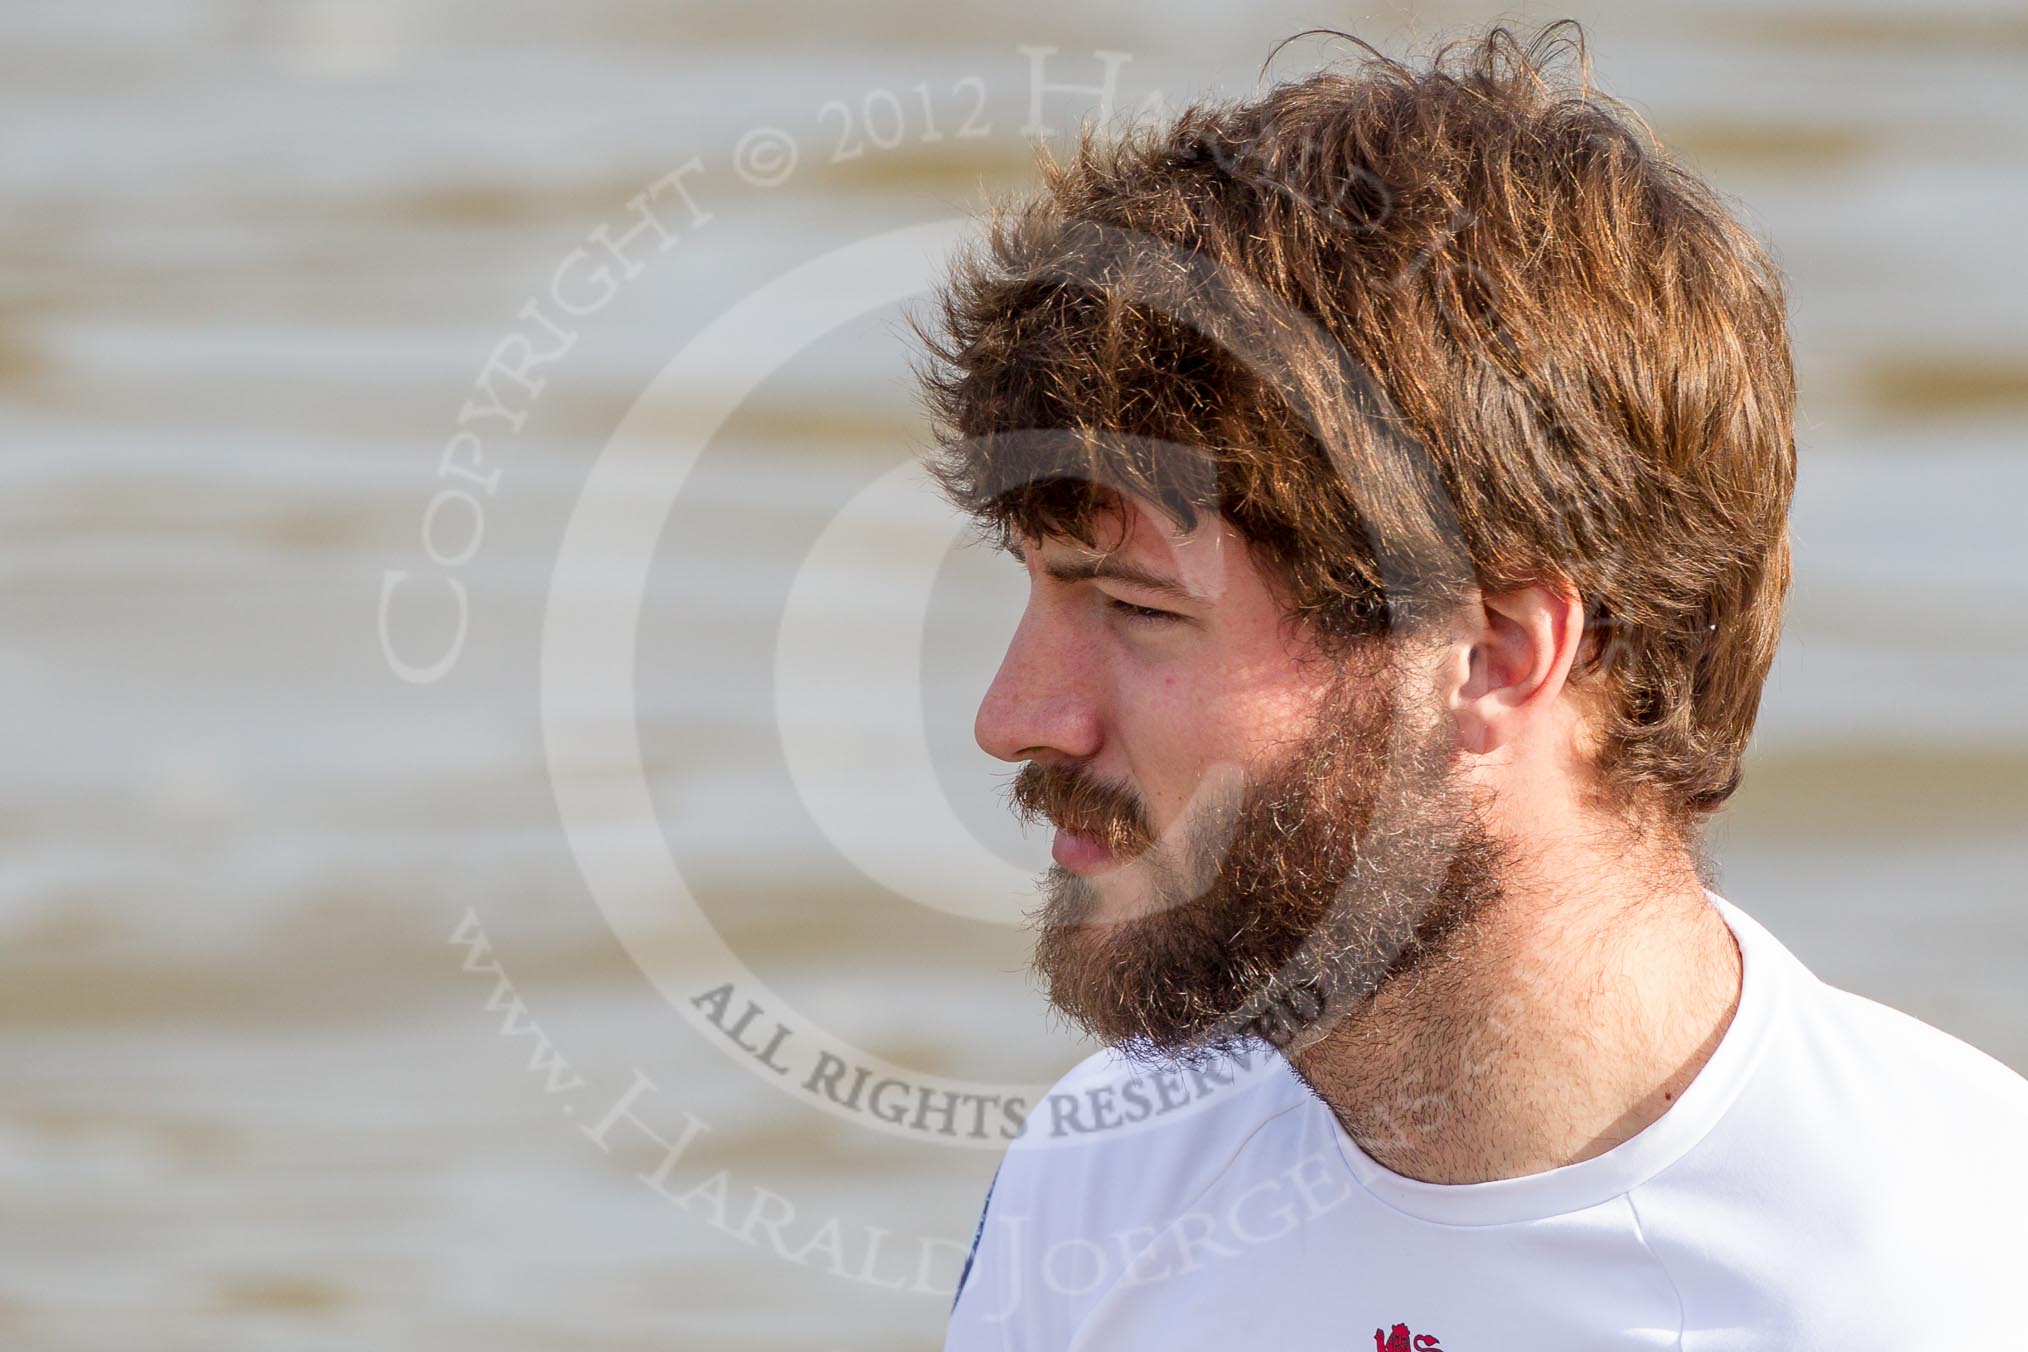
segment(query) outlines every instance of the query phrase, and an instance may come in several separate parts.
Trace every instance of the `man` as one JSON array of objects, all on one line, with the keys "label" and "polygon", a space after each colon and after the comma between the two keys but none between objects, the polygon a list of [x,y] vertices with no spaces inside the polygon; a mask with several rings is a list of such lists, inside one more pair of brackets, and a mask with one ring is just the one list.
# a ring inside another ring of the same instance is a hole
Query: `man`
[{"label": "man", "polygon": [[1745,1349],[2028,1346],[2019,1272],[2028,1254],[2028,1081],[1911,1017],[1823,984],[1739,907],[1712,891],[1701,829],[1735,789],[1789,585],[1794,396],[1781,283],[1759,244],[1620,107],[1556,73],[1562,27],[1525,47],[1501,29],[1415,68],[1375,58],[1104,143],[1092,134],[953,271],[923,376],[939,439],[930,467],[944,490],[1026,568],[1030,600],[976,720],[981,747],[1015,765],[1014,807],[1056,827],[1036,959],[1054,1006],[1108,1044],[1060,1083],[1000,1164],[951,1316],[948,1349],[1359,1348],[1396,1352],[1636,1346]]}]

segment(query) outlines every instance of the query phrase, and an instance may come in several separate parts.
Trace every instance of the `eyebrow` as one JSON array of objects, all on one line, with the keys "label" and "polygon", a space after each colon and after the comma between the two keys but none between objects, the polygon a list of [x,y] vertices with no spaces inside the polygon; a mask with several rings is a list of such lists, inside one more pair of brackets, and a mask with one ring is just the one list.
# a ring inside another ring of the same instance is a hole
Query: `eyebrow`
[{"label": "eyebrow", "polygon": [[[1047,575],[1060,582],[1073,583],[1103,578],[1119,581],[1175,601],[1202,605],[1206,599],[1193,593],[1176,580],[1138,565],[1107,556],[1086,556],[1067,560],[1044,560],[1042,567]],[[1017,546],[1007,549],[1017,560],[1025,558]]]}]

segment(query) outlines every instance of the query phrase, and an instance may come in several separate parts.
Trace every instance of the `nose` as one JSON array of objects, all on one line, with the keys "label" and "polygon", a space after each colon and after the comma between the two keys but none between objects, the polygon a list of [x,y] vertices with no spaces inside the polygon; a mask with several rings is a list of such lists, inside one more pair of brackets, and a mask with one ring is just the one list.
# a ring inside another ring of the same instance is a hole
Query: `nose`
[{"label": "nose", "polygon": [[1071,635],[1054,630],[1046,609],[1033,604],[1025,611],[994,678],[983,697],[975,719],[974,736],[981,749],[1000,760],[1012,762],[1058,758],[1085,759],[1098,752],[1102,734],[1101,710],[1092,693],[1089,653]]}]

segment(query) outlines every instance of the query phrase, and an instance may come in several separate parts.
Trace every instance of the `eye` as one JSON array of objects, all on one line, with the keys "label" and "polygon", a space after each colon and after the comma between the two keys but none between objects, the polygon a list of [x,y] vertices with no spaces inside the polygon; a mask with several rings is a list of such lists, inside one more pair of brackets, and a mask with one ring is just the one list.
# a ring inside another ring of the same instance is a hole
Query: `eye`
[{"label": "eye", "polygon": [[1105,601],[1108,608],[1128,618],[1145,622],[1179,621],[1182,617],[1175,613],[1138,605],[1107,595]]}]

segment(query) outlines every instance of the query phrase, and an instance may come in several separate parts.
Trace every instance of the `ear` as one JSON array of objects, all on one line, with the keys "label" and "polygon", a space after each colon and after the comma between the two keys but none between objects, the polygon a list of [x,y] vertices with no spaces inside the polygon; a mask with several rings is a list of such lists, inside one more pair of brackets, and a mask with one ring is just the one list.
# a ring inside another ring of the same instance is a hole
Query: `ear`
[{"label": "ear", "polygon": [[1514,591],[1484,594],[1463,609],[1448,663],[1456,687],[1449,693],[1449,705],[1457,722],[1459,750],[1483,755],[1512,744],[1547,726],[1585,636],[1583,603],[1574,595],[1537,584]]}]

